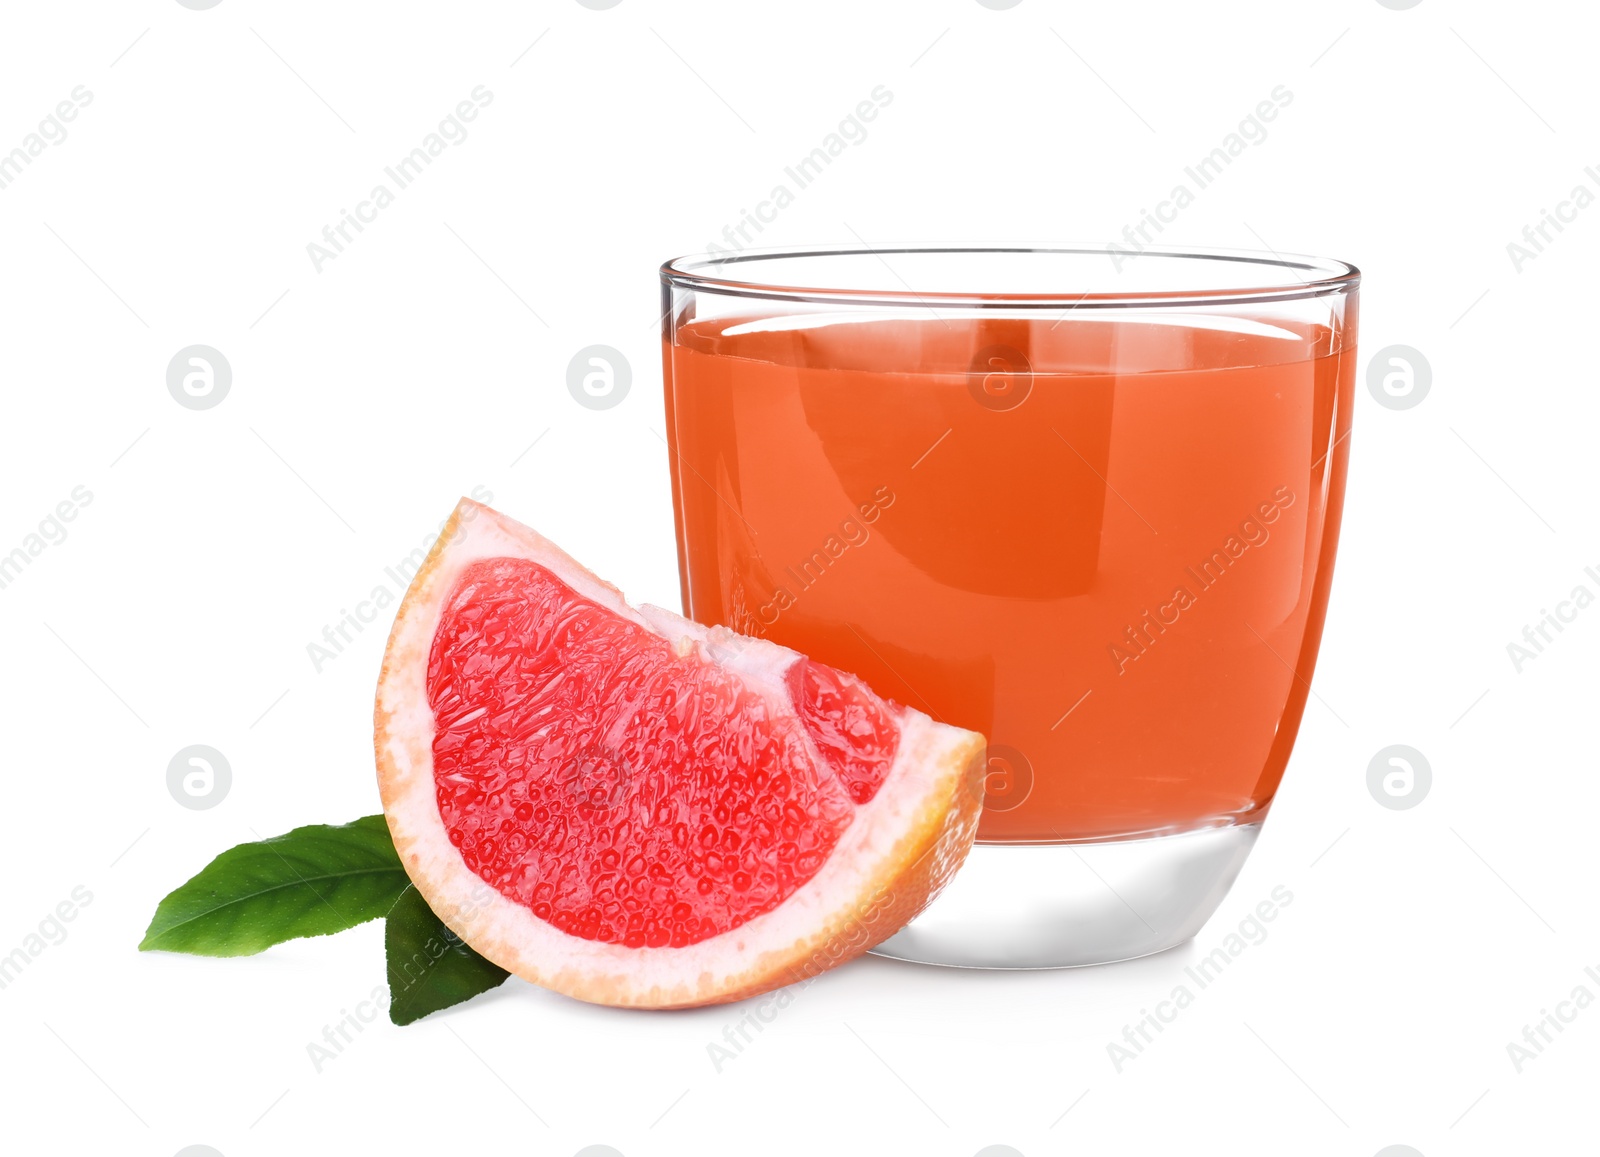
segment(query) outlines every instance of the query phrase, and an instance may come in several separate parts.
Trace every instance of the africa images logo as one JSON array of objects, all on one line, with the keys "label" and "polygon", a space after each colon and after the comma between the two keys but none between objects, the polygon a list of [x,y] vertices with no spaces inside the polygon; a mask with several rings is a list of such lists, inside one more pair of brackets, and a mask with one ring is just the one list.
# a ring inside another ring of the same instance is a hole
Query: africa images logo
[{"label": "africa images logo", "polygon": [[469,137],[468,124],[477,119],[481,111],[493,102],[494,94],[483,85],[478,85],[470,93],[470,100],[462,100],[405,156],[383,170],[386,181],[381,181],[350,211],[340,208],[338,222],[324,227],[321,241],[309,241],[305,249],[319,275],[326,265],[344,253],[366,226],[375,222],[380,212],[394,204],[399,194],[414,183],[434,161],[452,147],[462,145]]}]

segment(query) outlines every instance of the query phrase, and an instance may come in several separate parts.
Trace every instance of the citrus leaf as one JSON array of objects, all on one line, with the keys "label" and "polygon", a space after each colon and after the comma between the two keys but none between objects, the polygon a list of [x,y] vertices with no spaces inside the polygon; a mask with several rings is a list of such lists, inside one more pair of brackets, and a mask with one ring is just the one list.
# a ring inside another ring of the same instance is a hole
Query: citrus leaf
[{"label": "citrus leaf", "polygon": [[415,887],[408,887],[398,898],[385,921],[385,941],[390,999],[390,1020],[397,1025],[407,1025],[438,1010],[466,1001],[501,984],[510,973],[478,954],[441,921]]},{"label": "citrus leaf", "polygon": [[162,900],[138,948],[225,957],[251,955],[288,939],[331,934],[385,915],[409,883],[383,816],[375,814],[342,826],[312,825],[257,842],[241,844],[220,854],[195,876]]}]

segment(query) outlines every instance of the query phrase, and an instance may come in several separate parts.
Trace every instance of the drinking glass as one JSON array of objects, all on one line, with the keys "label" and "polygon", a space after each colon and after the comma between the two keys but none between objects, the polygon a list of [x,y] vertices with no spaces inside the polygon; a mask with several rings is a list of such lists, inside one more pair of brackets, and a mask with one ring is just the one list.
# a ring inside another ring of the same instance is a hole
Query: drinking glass
[{"label": "drinking glass", "polygon": [[1255,841],[1287,763],[1307,701],[1327,604],[1344,494],[1356,352],[1359,271],[1342,261],[1223,250],[1161,251],[1041,246],[739,251],[680,258],[662,266],[666,416],[684,610],[688,617],[770,639],[862,677],[881,694],[989,737],[984,813],[969,861],[922,915],[875,950],[902,959],[967,966],[1038,967],[1092,964],[1155,953],[1191,938],[1218,906]]}]

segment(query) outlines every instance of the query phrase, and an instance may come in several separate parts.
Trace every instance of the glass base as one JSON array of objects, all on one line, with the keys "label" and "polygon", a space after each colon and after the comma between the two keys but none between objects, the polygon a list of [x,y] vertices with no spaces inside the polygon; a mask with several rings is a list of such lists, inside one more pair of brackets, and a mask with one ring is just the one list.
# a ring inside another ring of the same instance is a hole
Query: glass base
[{"label": "glass base", "polygon": [[1093,843],[975,844],[960,871],[926,911],[871,952],[891,959],[950,966],[1023,969],[1085,966],[1136,958],[1172,948],[1192,938],[1213,914],[1232,885],[1260,831],[1259,823],[1151,838]]}]

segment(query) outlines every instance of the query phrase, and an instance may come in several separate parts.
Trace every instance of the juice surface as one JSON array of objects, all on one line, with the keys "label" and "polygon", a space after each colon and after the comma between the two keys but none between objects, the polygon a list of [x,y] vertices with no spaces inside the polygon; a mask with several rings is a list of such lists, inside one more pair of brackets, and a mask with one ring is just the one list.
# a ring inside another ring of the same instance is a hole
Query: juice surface
[{"label": "juice surface", "polygon": [[1340,336],[1325,326],[1164,314],[1114,321],[1046,316],[929,316],[925,311],[900,317],[715,318],[682,323],[665,349],[668,413],[686,614],[771,639],[862,677],[879,693],[990,737],[990,770],[982,840],[1062,841],[1124,838],[1260,820],[1276,789],[1302,716],[1323,619],[1340,508],[1354,367],[1354,314]]}]

